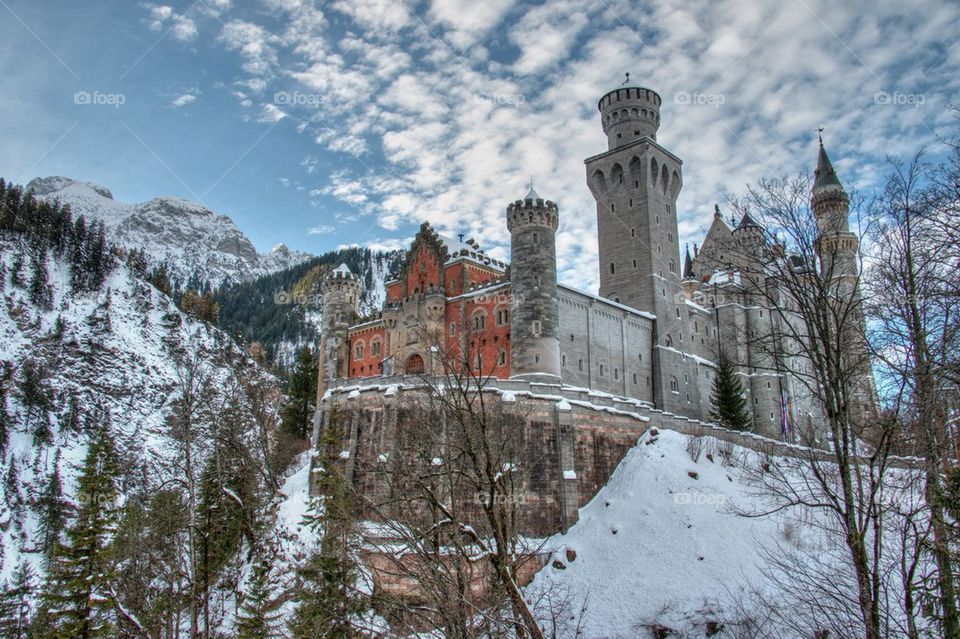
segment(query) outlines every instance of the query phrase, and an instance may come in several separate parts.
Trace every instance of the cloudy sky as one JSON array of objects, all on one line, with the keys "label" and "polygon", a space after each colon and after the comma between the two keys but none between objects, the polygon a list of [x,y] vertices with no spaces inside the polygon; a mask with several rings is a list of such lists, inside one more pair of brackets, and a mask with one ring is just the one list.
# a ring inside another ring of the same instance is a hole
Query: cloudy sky
[{"label": "cloudy sky", "polygon": [[211,0],[150,2],[50,0],[0,0],[0,61],[2,65],[0,175],[21,182],[44,175],[65,175],[105,184],[121,201],[141,201],[161,194],[186,197],[232,217],[262,251],[281,241],[314,254],[346,244],[393,248],[407,243],[425,219],[447,233],[474,236],[498,257],[508,257],[503,207],[524,194],[531,175],[541,196],[558,201],[562,217],[558,243],[562,279],[591,288],[597,280],[595,208],[585,184],[583,159],[606,149],[596,106],[597,98],[623,81],[624,74],[664,96],[658,141],[684,160],[684,186],[678,207],[683,241],[699,241],[715,204],[765,176],[811,172],[819,124],[843,182],[866,191],[883,178],[886,155],[908,156],[924,145],[937,153],[937,136],[956,135],[959,124],[947,107],[960,101],[960,4],[952,0],[688,0],[561,0],[531,3],[500,0]]}]

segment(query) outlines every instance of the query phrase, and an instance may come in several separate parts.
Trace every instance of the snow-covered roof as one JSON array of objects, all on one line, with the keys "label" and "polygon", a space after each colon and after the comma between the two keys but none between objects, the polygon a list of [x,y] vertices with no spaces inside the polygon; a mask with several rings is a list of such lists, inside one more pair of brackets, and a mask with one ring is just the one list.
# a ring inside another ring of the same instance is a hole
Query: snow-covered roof
[{"label": "snow-covered roof", "polygon": [[708,285],[733,283],[733,284],[741,285],[741,275],[739,271],[731,273],[725,270],[718,270],[712,274],[708,282]]},{"label": "snow-covered roof", "polygon": [[608,305],[648,319],[656,319],[656,315],[648,312],[642,311],[612,300],[590,293],[580,290],[568,285],[558,283],[558,288],[588,297],[594,300],[602,302]]},{"label": "snow-covered roof", "polygon": [[482,248],[476,242],[471,239],[466,242],[455,239],[443,234],[438,233],[437,236],[448,251],[448,262],[452,262],[460,260],[470,261],[485,267],[497,269],[502,271],[508,267],[507,263],[497,260],[485,254]]}]

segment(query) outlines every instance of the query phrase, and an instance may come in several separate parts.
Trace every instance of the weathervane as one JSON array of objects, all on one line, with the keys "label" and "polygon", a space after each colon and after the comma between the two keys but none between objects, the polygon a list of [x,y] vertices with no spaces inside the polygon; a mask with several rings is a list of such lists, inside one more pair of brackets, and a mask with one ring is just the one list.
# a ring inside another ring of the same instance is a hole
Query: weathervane
[{"label": "weathervane", "polygon": [[818,137],[820,145],[822,146],[823,145],[822,134],[823,130],[824,132],[824,127],[821,125],[819,125],[816,130],[818,133]]},{"label": "weathervane", "polygon": [[628,85],[630,81],[630,74],[629,72],[625,72],[625,78],[626,78],[622,85],[623,86]]}]

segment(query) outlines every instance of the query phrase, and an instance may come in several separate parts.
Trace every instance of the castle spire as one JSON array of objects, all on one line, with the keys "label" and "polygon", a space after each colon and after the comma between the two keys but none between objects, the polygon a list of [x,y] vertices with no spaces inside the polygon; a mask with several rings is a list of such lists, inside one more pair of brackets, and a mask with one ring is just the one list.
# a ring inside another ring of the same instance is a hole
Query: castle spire
[{"label": "castle spire", "polygon": [[822,128],[818,129],[819,141],[819,152],[817,165],[813,190],[815,192],[826,189],[842,190],[842,186],[838,178],[824,147],[822,137]]},{"label": "castle spire", "polygon": [[693,271],[693,267],[689,244],[687,244],[686,247],[684,263],[682,276],[683,280],[689,280],[694,278]]}]

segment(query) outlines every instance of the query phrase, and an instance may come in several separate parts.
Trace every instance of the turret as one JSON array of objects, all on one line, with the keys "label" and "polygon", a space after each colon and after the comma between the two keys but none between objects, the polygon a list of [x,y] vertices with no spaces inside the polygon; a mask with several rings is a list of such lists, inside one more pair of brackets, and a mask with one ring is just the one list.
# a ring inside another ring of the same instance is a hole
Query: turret
[{"label": "turret", "polygon": [[811,199],[811,208],[818,227],[817,249],[821,260],[821,267],[826,275],[832,278],[848,278],[855,277],[857,273],[856,254],[859,242],[857,236],[849,231],[849,198],[840,181],[825,150],[821,136],[817,165]]},{"label": "turret", "polygon": [[347,376],[347,331],[358,315],[359,300],[362,289],[362,281],[344,263],[326,274],[321,283],[321,292],[323,296],[320,348],[319,347],[318,403],[332,381]]},{"label": "turret", "polygon": [[511,235],[511,293],[513,297],[511,323],[511,375],[545,375],[560,377],[559,328],[559,311],[557,303],[556,232],[558,225],[558,207],[554,202],[543,200],[532,187],[525,198],[509,204],[506,209],[507,227]]},{"label": "turret", "polygon": [[649,89],[631,86],[622,86],[604,95],[597,104],[601,114],[602,127],[608,138],[608,149],[612,150],[640,138],[648,137],[655,141],[660,122],[659,110],[662,98],[655,92]]}]

